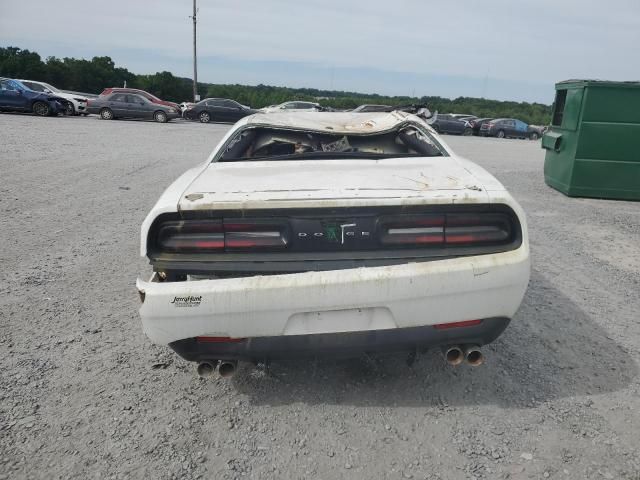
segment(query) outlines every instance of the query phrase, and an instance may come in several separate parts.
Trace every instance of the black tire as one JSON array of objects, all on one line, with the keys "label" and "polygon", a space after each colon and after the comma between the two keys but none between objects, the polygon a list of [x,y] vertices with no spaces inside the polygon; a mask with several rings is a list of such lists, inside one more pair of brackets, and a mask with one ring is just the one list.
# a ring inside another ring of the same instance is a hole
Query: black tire
[{"label": "black tire", "polygon": [[100,115],[101,119],[106,120],[111,120],[115,119],[115,117],[112,110],[108,108],[102,108],[100,111]]},{"label": "black tire", "polygon": [[154,120],[159,123],[166,123],[168,120],[168,118],[165,112],[160,110],[155,112],[154,113]]},{"label": "black tire", "polygon": [[534,141],[539,139],[539,134],[536,132],[531,132],[531,133],[529,138]]},{"label": "black tire", "polygon": [[473,129],[469,127],[466,127],[463,132],[462,135],[465,136],[472,136],[473,134]]},{"label": "black tire", "polygon": [[499,130],[497,133],[497,138],[506,138],[506,136],[504,130]]},{"label": "black tire", "polygon": [[200,122],[203,123],[209,123],[211,119],[210,115],[208,112],[204,111],[200,113],[198,117]]},{"label": "black tire", "polygon": [[65,114],[69,116],[74,116],[76,113],[75,108],[72,102],[68,102],[65,110]]},{"label": "black tire", "polygon": [[36,101],[32,106],[32,111],[35,115],[42,116],[49,116],[51,113],[51,109],[49,105],[45,102],[41,101]]}]

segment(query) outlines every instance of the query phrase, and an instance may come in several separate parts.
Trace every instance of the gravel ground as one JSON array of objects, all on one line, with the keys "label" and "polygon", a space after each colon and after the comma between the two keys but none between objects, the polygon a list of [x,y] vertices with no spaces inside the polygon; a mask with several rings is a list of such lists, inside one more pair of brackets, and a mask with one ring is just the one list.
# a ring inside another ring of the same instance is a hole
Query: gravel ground
[{"label": "gravel ground", "polygon": [[151,345],[141,332],[134,279],[151,271],[138,254],[139,225],[164,188],[188,167],[201,162],[229,126],[182,123],[107,122],[92,118],[43,118],[0,114],[0,328],[0,479],[178,478],[255,479],[314,478],[439,479],[503,478],[640,479],[640,406],[638,368],[640,357],[640,203],[567,198],[543,184],[543,152],[537,142],[456,137],[446,137],[456,151],[477,161],[504,182],[528,213],[533,261],[532,279],[522,307],[503,337],[485,349],[487,361],[483,368],[447,367],[437,351],[421,356],[410,369],[401,355],[365,360],[282,363],[273,365],[271,375],[245,366],[230,380],[197,378],[194,367],[165,348]]}]

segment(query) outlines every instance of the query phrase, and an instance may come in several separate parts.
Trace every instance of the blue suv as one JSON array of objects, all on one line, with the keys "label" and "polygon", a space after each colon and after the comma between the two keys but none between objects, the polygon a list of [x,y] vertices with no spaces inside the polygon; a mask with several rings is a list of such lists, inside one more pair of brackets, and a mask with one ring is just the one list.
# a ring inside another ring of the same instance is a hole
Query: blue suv
[{"label": "blue suv", "polygon": [[30,112],[40,116],[56,115],[65,112],[67,107],[67,101],[60,97],[46,93],[33,91],[17,80],[4,78],[0,78],[0,110],[26,112]]}]

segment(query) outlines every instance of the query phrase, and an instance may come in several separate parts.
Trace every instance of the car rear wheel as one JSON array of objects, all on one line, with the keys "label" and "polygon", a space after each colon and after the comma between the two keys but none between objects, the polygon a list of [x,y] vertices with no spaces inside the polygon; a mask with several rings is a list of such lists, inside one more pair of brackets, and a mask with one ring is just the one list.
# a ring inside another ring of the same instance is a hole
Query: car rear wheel
[{"label": "car rear wheel", "polygon": [[112,110],[108,108],[103,108],[100,112],[100,117],[104,120],[112,120],[114,119],[114,115]]},{"label": "car rear wheel", "polygon": [[76,112],[73,103],[69,102],[68,101],[65,112],[67,116],[68,115],[71,116],[75,115]]},{"label": "car rear wheel", "polygon": [[209,123],[211,118],[210,119],[210,114],[207,112],[201,112],[199,116],[199,119],[201,123]]},{"label": "car rear wheel", "polygon": [[505,138],[505,132],[503,130],[499,130],[501,131],[498,131],[497,136],[499,138]]},{"label": "car rear wheel", "polygon": [[38,101],[33,104],[32,109],[33,113],[39,116],[46,116],[50,115],[51,111],[51,108],[46,102]]},{"label": "car rear wheel", "polygon": [[530,139],[535,141],[536,140],[540,137],[539,136],[537,132],[532,132],[530,135]]},{"label": "car rear wheel", "polygon": [[464,129],[463,134],[465,136],[470,136],[474,133],[473,132],[472,128],[468,127]]},{"label": "car rear wheel", "polygon": [[154,114],[154,120],[159,123],[166,123],[168,120],[168,118],[165,112],[161,111],[156,111]]}]

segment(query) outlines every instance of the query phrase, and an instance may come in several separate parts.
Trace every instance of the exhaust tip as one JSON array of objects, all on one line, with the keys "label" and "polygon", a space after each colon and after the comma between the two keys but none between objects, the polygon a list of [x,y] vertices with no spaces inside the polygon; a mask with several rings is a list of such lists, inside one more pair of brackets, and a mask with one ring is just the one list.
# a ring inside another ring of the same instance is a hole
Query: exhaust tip
[{"label": "exhaust tip", "polygon": [[476,367],[482,365],[484,362],[484,356],[482,352],[478,346],[470,346],[465,351],[465,359],[467,363],[471,366]]},{"label": "exhaust tip", "polygon": [[214,364],[216,363],[208,362],[200,362],[197,367],[197,371],[198,375],[202,378],[206,378],[211,376],[214,374],[216,365]]},{"label": "exhaust tip", "polygon": [[237,367],[237,361],[224,361],[219,364],[218,371],[219,375],[223,378],[228,378],[234,375],[236,371]]},{"label": "exhaust tip", "polygon": [[453,366],[458,365],[462,363],[465,357],[461,347],[459,346],[452,346],[447,348],[444,352],[445,359],[447,363]]}]

